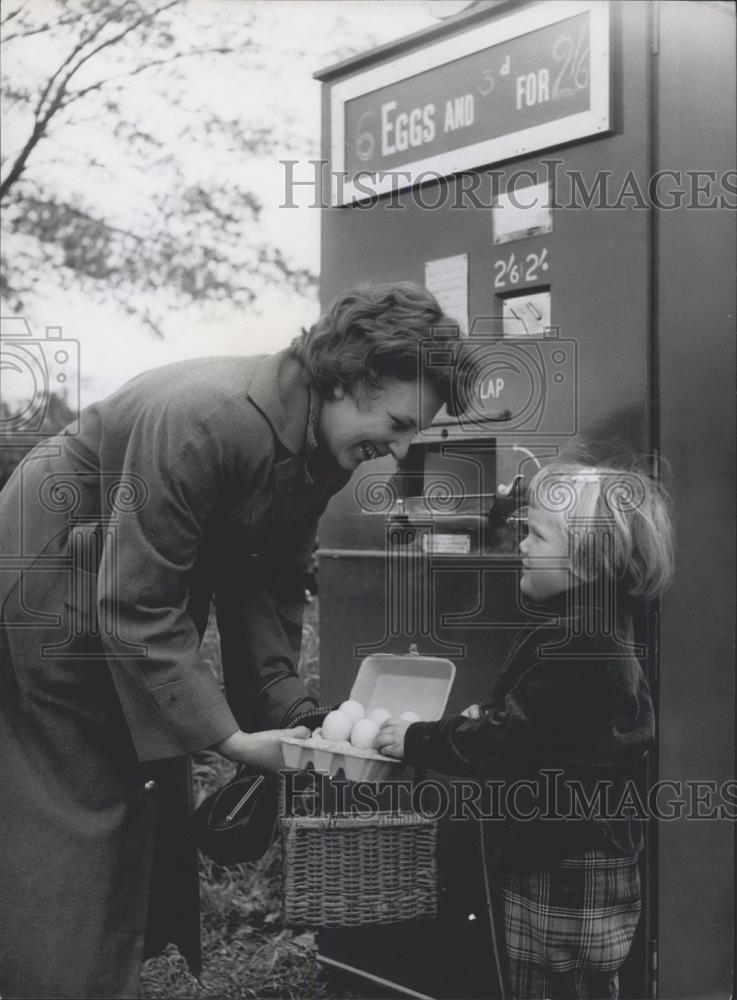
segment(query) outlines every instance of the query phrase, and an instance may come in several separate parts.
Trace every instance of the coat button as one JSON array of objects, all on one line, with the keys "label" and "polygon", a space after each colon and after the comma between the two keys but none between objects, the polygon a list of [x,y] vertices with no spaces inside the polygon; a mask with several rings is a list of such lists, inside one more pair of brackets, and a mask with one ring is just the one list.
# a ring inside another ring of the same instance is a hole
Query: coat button
[{"label": "coat button", "polygon": [[156,781],[152,780],[147,780],[143,787],[144,792],[148,794],[153,794],[158,791],[158,785]]}]

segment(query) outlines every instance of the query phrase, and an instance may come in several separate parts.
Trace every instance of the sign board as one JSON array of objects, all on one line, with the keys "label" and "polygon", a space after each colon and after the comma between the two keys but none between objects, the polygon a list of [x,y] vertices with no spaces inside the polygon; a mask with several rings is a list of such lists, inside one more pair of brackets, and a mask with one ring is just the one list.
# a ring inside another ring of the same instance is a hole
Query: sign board
[{"label": "sign board", "polygon": [[395,190],[606,131],[609,127],[609,8],[604,1],[550,2],[522,10],[381,65],[335,85],[331,93],[331,138],[332,172],[346,181],[333,186],[334,203],[341,204]]}]

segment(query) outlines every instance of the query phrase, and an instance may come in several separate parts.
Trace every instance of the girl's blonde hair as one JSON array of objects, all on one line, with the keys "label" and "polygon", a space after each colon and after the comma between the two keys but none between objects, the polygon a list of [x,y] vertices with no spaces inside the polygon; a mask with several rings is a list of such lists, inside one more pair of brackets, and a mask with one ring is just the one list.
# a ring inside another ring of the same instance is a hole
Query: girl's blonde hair
[{"label": "girl's blonde hair", "polygon": [[673,531],[668,498],[664,490],[650,477],[632,469],[588,465],[577,462],[556,461],[539,470],[530,483],[529,504],[547,512],[560,514],[570,541],[571,570],[582,580],[590,581],[602,575],[620,583],[631,596],[653,598],[669,584],[674,570]]}]

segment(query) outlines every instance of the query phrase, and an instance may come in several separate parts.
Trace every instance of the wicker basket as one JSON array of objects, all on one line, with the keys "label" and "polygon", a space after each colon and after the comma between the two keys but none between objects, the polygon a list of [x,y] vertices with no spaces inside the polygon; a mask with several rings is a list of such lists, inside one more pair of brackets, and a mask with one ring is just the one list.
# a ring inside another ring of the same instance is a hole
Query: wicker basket
[{"label": "wicker basket", "polygon": [[288,817],[280,820],[283,851],[283,904],[285,924],[292,926],[347,927],[370,924],[382,924],[436,916],[437,907],[436,837],[438,821],[410,812],[379,812],[365,817],[342,814]]}]

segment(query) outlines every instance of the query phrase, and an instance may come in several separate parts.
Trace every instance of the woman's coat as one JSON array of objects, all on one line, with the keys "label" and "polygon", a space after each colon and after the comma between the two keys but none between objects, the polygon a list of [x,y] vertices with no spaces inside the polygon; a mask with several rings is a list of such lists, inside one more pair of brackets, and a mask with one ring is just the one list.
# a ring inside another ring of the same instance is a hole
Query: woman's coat
[{"label": "woman's coat", "polygon": [[[0,495],[0,732],[2,816],[0,832],[0,995],[53,997],[136,996],[143,954],[175,940],[197,970],[199,959],[196,858],[187,827],[186,755],[218,743],[236,731],[282,727],[308,700],[295,671],[300,642],[304,571],[313,546],[317,522],[330,496],[344,485],[349,475],[326,459],[315,475],[314,407],[298,361],[286,353],[260,358],[212,358],[183,362],[145,373],[82,414],[79,434],[63,433],[32,450]],[[197,654],[214,594],[221,637],[226,694]]]}]

